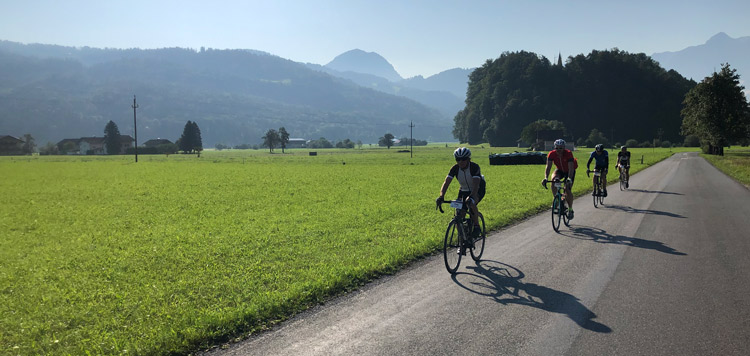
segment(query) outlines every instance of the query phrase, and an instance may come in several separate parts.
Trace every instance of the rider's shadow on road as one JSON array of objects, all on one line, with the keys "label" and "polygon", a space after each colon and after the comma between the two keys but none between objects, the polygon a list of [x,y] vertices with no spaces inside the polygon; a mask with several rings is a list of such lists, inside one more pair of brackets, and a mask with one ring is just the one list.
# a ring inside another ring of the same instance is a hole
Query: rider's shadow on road
[{"label": "rider's shadow on road", "polygon": [[570,232],[560,232],[562,235],[578,239],[591,240],[595,242],[601,243],[625,245],[626,246],[654,250],[670,254],[684,256],[688,254],[680,252],[666,245],[661,242],[619,235],[614,235],[608,234],[605,230],[591,227],[578,226],[576,227],[571,227]]},{"label": "rider's shadow on road", "polygon": [[633,192],[650,193],[657,194],[676,195],[683,195],[685,194],[675,192],[659,191],[648,190],[640,189],[628,189],[628,190]]},{"label": "rider's shadow on road", "polygon": [[460,273],[453,277],[454,281],[460,286],[474,293],[490,297],[502,304],[516,304],[530,306],[550,312],[564,314],[583,328],[596,332],[609,333],[613,330],[609,327],[594,320],[597,316],[586,307],[573,295],[534,283],[525,283],[521,280],[525,276],[523,272],[512,266],[497,261],[483,260],[472,266],[468,266],[477,274],[468,274],[472,277],[467,283],[463,283],[456,277],[467,273]]},{"label": "rider's shadow on road", "polygon": [[679,218],[687,218],[681,215],[669,212],[656,210],[643,209],[639,209],[628,206],[616,205],[606,205],[603,209],[611,209],[620,210],[624,212],[630,213],[634,213],[656,215],[665,216]]}]

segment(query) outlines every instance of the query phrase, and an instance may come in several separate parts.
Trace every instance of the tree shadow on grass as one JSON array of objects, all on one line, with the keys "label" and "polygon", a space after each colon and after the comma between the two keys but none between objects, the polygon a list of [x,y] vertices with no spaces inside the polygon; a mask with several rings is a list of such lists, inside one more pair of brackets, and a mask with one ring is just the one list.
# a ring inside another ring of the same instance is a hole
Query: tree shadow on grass
[{"label": "tree shadow on grass", "polygon": [[[454,282],[463,288],[473,293],[493,298],[497,302],[503,304],[515,304],[528,306],[554,313],[563,314],[583,328],[600,333],[608,333],[613,332],[611,328],[594,320],[597,316],[582,304],[579,299],[570,294],[537,284],[523,282],[524,273],[515,267],[497,261],[483,260],[468,268],[475,273],[459,273],[453,276]],[[468,279],[466,283],[462,283],[457,276],[466,275],[473,277]]]},{"label": "tree shadow on grass", "polygon": [[686,253],[680,252],[666,245],[661,242],[619,235],[614,235],[608,234],[604,229],[580,226],[571,227],[570,231],[561,232],[562,235],[574,238],[586,240],[591,240],[595,242],[602,243],[615,244],[638,248],[649,249],[669,254],[683,256],[687,255]]}]

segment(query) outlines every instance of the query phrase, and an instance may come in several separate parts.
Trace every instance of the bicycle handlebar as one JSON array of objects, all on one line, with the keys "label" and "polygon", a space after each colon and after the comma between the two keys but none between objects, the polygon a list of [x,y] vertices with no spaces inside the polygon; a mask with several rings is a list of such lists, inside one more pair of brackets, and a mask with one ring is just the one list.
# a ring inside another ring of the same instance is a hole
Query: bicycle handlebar
[{"label": "bicycle handlebar", "polygon": [[[564,183],[568,180],[568,177],[566,177],[561,180],[559,179],[555,179],[551,182],[558,181]],[[546,179],[542,182],[542,186],[546,189],[548,189],[546,184],[551,181],[548,180]]]},{"label": "bicycle handlebar", "polygon": [[436,200],[436,205],[437,205],[436,209],[440,211],[442,213],[444,213],[444,211],[442,208],[442,204],[450,204],[454,202],[457,202],[464,203],[463,201],[459,200],[445,200],[438,202]]}]

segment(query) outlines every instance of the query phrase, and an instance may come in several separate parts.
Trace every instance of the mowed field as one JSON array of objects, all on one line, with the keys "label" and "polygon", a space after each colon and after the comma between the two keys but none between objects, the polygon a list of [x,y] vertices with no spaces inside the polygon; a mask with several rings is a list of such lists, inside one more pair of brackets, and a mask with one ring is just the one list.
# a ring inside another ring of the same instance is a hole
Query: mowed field
[{"label": "mowed field", "polygon": [[[131,156],[102,157],[72,156],[0,157],[2,204],[0,208],[0,354],[17,355],[58,354],[155,354],[186,353],[259,330],[294,313],[402,267],[410,261],[439,251],[449,214],[438,213],[433,202],[453,161],[454,143],[415,148],[414,156],[391,149],[318,150],[318,156],[309,156],[307,150],[288,150],[286,154],[247,150],[209,151],[200,155],[140,156],[137,164]],[[489,228],[496,229],[548,208],[552,194],[541,187],[544,165],[489,166],[489,153],[513,152],[513,148],[476,147],[471,147],[474,161],[480,164],[487,181],[487,195],[480,205]],[[633,173],[665,158],[682,149],[633,149]],[[592,188],[584,170],[590,149],[576,151],[580,166],[574,190],[581,195]],[[447,196],[455,197],[459,185],[454,181]],[[591,199],[580,199],[577,204],[591,204]]]}]

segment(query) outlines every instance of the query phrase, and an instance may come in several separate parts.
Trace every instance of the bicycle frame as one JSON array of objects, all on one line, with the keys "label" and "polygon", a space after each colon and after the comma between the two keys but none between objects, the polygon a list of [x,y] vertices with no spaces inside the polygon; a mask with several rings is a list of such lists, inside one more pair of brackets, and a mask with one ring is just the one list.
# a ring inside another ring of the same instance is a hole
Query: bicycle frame
[{"label": "bicycle frame", "polygon": [[[604,187],[602,181],[601,175],[602,171],[596,169],[592,172],[594,173],[593,190],[593,202],[595,209],[599,205],[603,205],[604,200],[604,196],[602,194]],[[593,171],[587,170],[587,175]]]},{"label": "bicycle frame", "polygon": [[[475,261],[479,261],[484,249],[486,236],[484,220],[481,212],[477,211],[477,220],[480,224],[481,231],[479,237],[468,237],[469,231],[472,227],[472,211],[465,206],[462,200],[438,202],[437,207],[443,214],[442,203],[448,203],[455,209],[455,213],[448,225],[446,232],[443,251],[445,264],[447,269],[451,274],[455,274],[460,264],[461,258],[465,253],[467,249],[470,251],[471,256]],[[468,212],[469,216],[465,216]],[[456,232],[458,236],[454,236]]]},{"label": "bicycle frame", "polygon": [[[552,225],[555,232],[559,232],[560,223],[563,222],[566,226],[570,226],[566,211],[566,207],[564,201],[564,192],[568,189],[567,184],[568,179],[567,177],[562,180],[556,179],[551,182],[556,189],[556,192],[553,199],[552,207],[551,211],[552,215]],[[547,189],[547,188],[545,183],[544,188]]]}]

